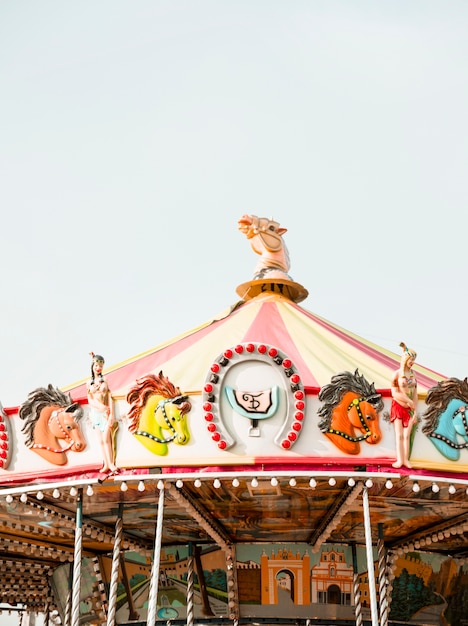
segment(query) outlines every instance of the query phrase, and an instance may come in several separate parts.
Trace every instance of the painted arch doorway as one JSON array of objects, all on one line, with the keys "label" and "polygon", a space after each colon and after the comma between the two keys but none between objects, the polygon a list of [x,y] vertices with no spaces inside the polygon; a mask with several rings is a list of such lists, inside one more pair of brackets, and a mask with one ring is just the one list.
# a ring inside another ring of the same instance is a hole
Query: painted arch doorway
[{"label": "painted arch doorway", "polygon": [[276,581],[278,604],[282,605],[291,603],[294,604],[295,600],[295,585],[294,576],[291,571],[286,569],[279,570],[276,575]]}]

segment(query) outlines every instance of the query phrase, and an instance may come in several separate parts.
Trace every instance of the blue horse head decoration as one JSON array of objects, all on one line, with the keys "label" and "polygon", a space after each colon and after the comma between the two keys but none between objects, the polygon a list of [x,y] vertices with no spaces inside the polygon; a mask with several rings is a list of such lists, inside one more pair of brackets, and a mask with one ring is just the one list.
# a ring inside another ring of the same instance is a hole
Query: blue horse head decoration
[{"label": "blue horse head decoration", "polygon": [[428,408],[423,417],[423,433],[427,435],[441,454],[451,461],[459,461],[461,450],[468,447],[468,379],[461,380],[456,378],[451,378],[442,381],[428,391],[426,401]]}]

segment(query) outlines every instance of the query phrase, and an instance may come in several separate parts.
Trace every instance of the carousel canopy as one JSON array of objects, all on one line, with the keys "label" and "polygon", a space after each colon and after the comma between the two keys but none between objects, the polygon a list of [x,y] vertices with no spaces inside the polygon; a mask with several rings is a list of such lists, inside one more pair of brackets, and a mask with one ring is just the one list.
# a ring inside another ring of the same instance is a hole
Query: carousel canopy
[{"label": "carousel canopy", "polygon": [[[266,470],[262,466],[224,468],[202,467],[122,471],[120,475],[102,480],[93,473],[53,480],[55,476],[14,487],[5,485],[0,500],[0,566],[9,574],[0,579],[0,598],[6,603],[26,605],[32,610],[44,610],[48,606],[58,606],[50,588],[51,573],[59,567],[64,568],[74,560],[77,502],[83,500],[83,555],[96,561],[112,554],[121,506],[125,549],[149,556],[153,550],[160,489],[165,491],[162,546],[215,544],[222,548],[247,543],[307,543],[312,552],[327,543],[365,545],[365,528],[362,513],[362,490],[367,490],[374,533],[383,537],[386,547],[404,552],[427,551],[459,558],[468,558],[468,477],[443,473],[428,475],[424,472],[361,467],[357,458],[356,465],[345,470],[322,461],[315,466],[285,465],[278,462]],[[339,370],[359,368],[380,389],[388,389],[392,372],[398,367],[399,357],[308,311],[280,293],[263,293],[234,305],[205,324],[154,349],[108,369],[106,375],[115,397],[124,399],[131,384],[141,376],[163,370],[187,392],[199,392],[214,356],[231,346],[252,341],[279,345],[292,356],[299,368],[305,385],[313,394]],[[419,384],[423,393],[444,378],[421,366],[416,366]],[[84,382],[69,386],[74,401],[87,397]]]}]

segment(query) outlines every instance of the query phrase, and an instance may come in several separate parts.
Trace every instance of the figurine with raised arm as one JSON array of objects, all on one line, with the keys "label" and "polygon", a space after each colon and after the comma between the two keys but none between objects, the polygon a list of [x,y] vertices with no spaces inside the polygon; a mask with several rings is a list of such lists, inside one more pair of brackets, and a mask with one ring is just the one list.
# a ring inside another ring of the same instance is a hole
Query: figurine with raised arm
[{"label": "figurine with raised arm", "polygon": [[239,230],[244,233],[251,244],[252,249],[256,254],[260,255],[260,259],[254,271],[254,279],[273,278],[280,278],[292,280],[288,274],[290,267],[289,253],[281,235],[287,232],[287,229],[280,226],[280,224],[272,219],[264,218],[260,218],[254,215],[243,215],[238,222]]},{"label": "figurine with raised arm", "polygon": [[91,352],[92,361],[91,368],[91,377],[87,384],[88,403],[90,408],[89,415],[92,427],[96,431],[102,451],[103,459],[103,465],[100,471],[104,473],[114,472],[118,469],[115,463],[114,434],[117,427],[114,415],[111,394],[106,380],[103,375],[104,358]]},{"label": "figurine with raised arm", "polygon": [[399,369],[394,374],[391,385],[392,401],[390,415],[390,421],[394,424],[396,439],[396,460],[393,464],[393,468],[399,468],[403,466],[410,468],[412,467],[409,460],[410,450],[410,440],[413,427],[417,421],[416,411],[418,400],[417,383],[415,375],[412,369],[417,355],[415,351],[409,348],[403,342],[399,344],[403,351]]}]

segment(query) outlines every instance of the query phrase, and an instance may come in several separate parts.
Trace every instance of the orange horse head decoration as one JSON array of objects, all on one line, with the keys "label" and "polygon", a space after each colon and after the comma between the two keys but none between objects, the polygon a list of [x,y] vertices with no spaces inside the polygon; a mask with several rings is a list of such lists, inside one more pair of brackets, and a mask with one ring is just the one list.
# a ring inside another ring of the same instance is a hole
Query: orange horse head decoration
[{"label": "orange horse head decoration", "polygon": [[368,381],[356,370],[354,374],[347,372],[343,372],[332,377],[331,382],[323,387],[317,397],[323,404],[318,413],[321,418],[319,429],[341,450],[349,454],[360,454],[360,442],[375,444],[381,440],[381,435],[379,423],[379,414],[383,409],[382,397]]}]

